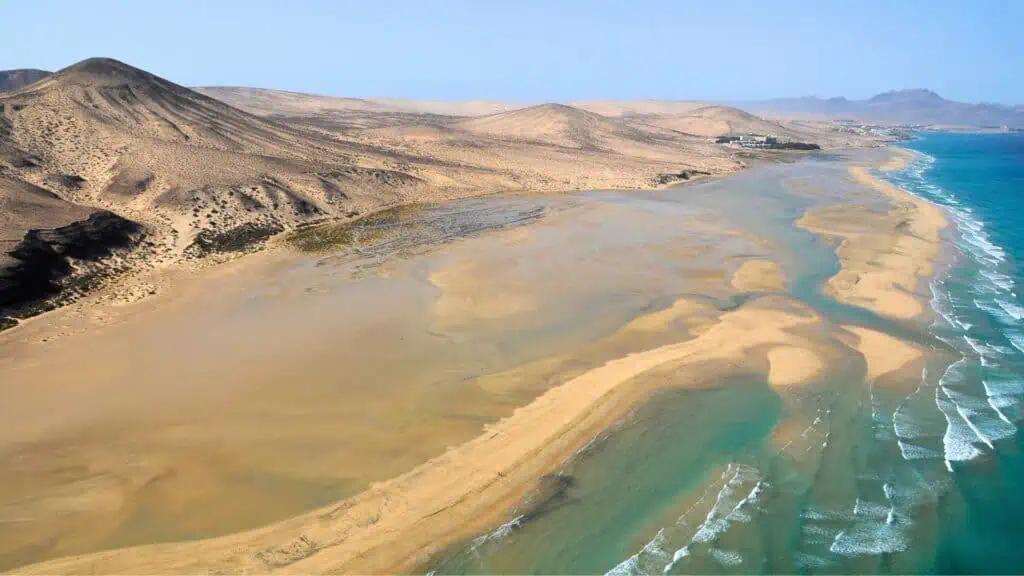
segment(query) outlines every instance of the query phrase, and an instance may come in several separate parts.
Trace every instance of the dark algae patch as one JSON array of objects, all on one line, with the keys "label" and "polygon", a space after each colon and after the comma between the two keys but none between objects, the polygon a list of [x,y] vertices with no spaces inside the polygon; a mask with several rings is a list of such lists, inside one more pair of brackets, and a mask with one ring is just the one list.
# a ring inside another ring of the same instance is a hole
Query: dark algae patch
[{"label": "dark algae patch", "polygon": [[316,223],[301,227],[288,235],[287,239],[288,243],[302,252],[315,253],[325,253],[351,246],[369,243],[384,237],[386,233],[404,225],[415,223],[416,217],[424,213],[425,205],[419,204],[398,206],[369,214],[357,220],[340,222]]},{"label": "dark algae patch", "polygon": [[273,223],[254,223],[250,222],[222,232],[216,232],[205,230],[199,233],[193,242],[186,250],[187,254],[194,257],[201,257],[216,253],[243,252],[259,245],[271,237],[283,231],[283,227],[279,224]]},{"label": "dark algae patch", "polygon": [[287,242],[292,246],[303,252],[315,253],[324,252],[353,244],[354,235],[351,229],[352,225],[348,222],[341,223],[322,223],[303,227],[290,233],[287,238]]},{"label": "dark algae patch", "polygon": [[314,254],[353,249],[362,257],[408,256],[427,248],[485,232],[528,224],[544,216],[549,209],[542,200],[518,198],[510,199],[500,202],[487,199],[472,199],[444,204],[407,204],[372,213],[353,221],[320,223],[301,227],[287,236],[287,242],[300,251]]}]

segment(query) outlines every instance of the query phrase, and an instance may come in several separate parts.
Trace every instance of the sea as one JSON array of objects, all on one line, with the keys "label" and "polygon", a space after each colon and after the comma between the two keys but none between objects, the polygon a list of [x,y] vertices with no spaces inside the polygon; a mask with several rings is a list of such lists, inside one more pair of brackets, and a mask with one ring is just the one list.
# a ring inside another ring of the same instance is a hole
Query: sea
[{"label": "sea", "polygon": [[[922,155],[919,161],[888,177],[894,183],[945,208],[954,226],[950,264],[932,281],[932,305],[938,315],[931,332],[955,350],[958,359],[934,376],[934,401],[946,421],[942,448],[953,486],[942,499],[940,511],[941,537],[936,550],[934,570],[944,573],[1023,573],[1024,565],[1024,459],[1021,454],[1021,422],[1024,417],[1024,315],[1021,295],[1024,281],[1024,133],[991,134],[926,133],[906,146]],[[908,417],[906,427],[896,426],[897,434],[907,439],[908,452],[913,453],[915,426]]]},{"label": "sea", "polygon": [[1024,134],[923,133],[902,145],[919,153],[903,170],[876,175],[945,208],[950,218],[942,261],[929,285],[934,319],[928,327],[909,327],[830,300],[820,288],[838,268],[833,246],[791,225],[809,205],[794,190],[826,190],[846,180],[846,159],[812,161],[793,167],[770,168],[721,183],[685,190],[674,202],[715,207],[738,202],[758,232],[771,235],[779,253],[792,254],[786,269],[792,279],[790,293],[840,324],[855,323],[915,341],[934,350],[915,372],[887,385],[864,386],[864,363],[856,359],[831,365],[812,393],[781,395],[748,376],[709,390],[665,389],[571,459],[496,529],[455,545],[422,568],[432,573],[584,573],[588,574],[775,573],[1024,573],[1024,462],[1021,430],[1024,408]]}]

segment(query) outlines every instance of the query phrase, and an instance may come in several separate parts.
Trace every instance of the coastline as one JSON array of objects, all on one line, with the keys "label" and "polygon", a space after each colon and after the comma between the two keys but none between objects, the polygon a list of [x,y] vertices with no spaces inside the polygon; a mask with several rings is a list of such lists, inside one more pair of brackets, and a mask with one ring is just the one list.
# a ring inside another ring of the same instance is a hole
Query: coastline
[{"label": "coastline", "polygon": [[[797,225],[809,231],[841,241],[836,251],[842,269],[827,282],[826,293],[841,302],[862,307],[895,319],[912,320],[928,313],[928,295],[924,293],[922,283],[932,276],[941,254],[942,231],[950,225],[941,207],[872,175],[866,165],[850,165],[849,174],[852,181],[870,188],[888,199],[893,206],[884,214],[864,210],[855,205],[836,205],[810,210],[797,221]],[[895,171],[907,166],[908,156],[905,152],[877,167],[883,171]]]},{"label": "coastline", "polygon": [[[798,330],[819,325],[822,320],[799,302],[783,296],[767,296],[725,313],[696,333],[695,337],[610,361],[544,393],[503,420],[485,428],[485,433],[399,476],[333,505],[259,529],[201,541],[146,545],[57,559],[19,568],[17,572],[189,572],[208,569],[236,572],[301,571],[391,572],[412,570],[451,542],[476,534],[503,521],[509,509],[535,486],[535,482],[635,406],[649,390],[631,384],[642,373],[667,365],[682,372],[683,385],[697,387],[709,384],[701,374],[711,365],[764,372],[775,387],[794,386],[815,377],[828,362],[829,350]],[[824,218],[809,225],[807,214],[799,224],[814,232],[843,240],[837,250],[843,269],[827,283],[836,298],[895,318],[914,319],[923,313],[917,286],[933,273],[938,251],[938,235],[947,224],[938,207],[872,177],[864,167],[850,167],[851,179],[886,197],[894,206],[887,216],[852,232],[850,219]],[[847,329],[858,338],[854,346],[865,356],[872,381],[918,360],[923,352],[909,345],[893,346],[892,338],[860,329]],[[780,279],[748,288],[777,289]],[[745,273],[733,278],[743,286]],[[857,283],[842,283],[856,274]],[[917,307],[909,307],[907,298],[914,298]]]}]

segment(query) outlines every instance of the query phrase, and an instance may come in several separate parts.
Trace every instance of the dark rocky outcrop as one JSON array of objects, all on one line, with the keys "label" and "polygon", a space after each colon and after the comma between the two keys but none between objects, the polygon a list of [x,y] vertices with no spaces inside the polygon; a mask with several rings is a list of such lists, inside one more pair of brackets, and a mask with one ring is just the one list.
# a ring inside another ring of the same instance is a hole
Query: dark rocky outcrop
[{"label": "dark rocky outcrop", "polygon": [[132,248],[141,240],[144,231],[141,225],[101,209],[93,213],[86,219],[55,229],[34,229],[27,232],[24,237],[7,255],[9,264],[0,268],[0,316],[27,317],[53,308],[89,290],[102,280],[105,274],[102,266],[95,267],[81,266],[81,273],[76,273],[76,265],[98,263],[118,251]]},{"label": "dark rocky outcrop", "polygon": [[775,144],[769,147],[776,149],[801,150],[807,151],[812,150],[819,150],[821,149],[820,145],[814,143],[794,142],[784,142]]},{"label": "dark rocky outcrop", "polygon": [[83,177],[73,174],[63,174],[59,175],[51,176],[47,178],[47,183],[61,188],[74,191],[81,190],[86,181]]},{"label": "dark rocky outcrop", "polygon": [[663,185],[678,182],[688,181],[692,176],[698,176],[709,175],[709,172],[700,170],[685,170],[678,173],[667,173],[658,175],[655,181],[657,185]]}]

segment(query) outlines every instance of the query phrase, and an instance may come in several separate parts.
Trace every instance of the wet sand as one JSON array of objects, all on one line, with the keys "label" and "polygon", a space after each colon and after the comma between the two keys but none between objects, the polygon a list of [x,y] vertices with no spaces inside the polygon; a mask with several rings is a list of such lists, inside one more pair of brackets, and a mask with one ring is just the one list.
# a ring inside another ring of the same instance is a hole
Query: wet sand
[{"label": "wet sand", "polygon": [[[680,232],[681,208],[615,196],[520,228],[486,234],[386,267],[386,273],[352,282],[344,265],[324,278],[322,266],[298,265],[289,257],[252,264],[203,308],[192,299],[178,307],[211,317],[210,338],[242,338],[246,354],[192,367],[202,375],[182,390],[180,360],[156,360],[140,352],[139,364],[167,370],[167,383],[155,378],[145,394],[129,393],[133,380],[96,369],[74,383],[30,347],[0,365],[5,374],[51,374],[14,428],[19,451],[49,462],[42,441],[70,450],[58,431],[76,432],[75,417],[109,424],[111,410],[147,421],[171,406],[192,417],[156,426],[189,457],[211,443],[220,443],[224,454],[247,454],[251,461],[234,471],[275,469],[330,486],[321,493],[328,506],[308,501],[291,503],[290,510],[317,509],[258,529],[208,539],[108,550],[18,568],[30,572],[329,572],[390,572],[417,569],[450,544],[499,524],[545,475],[655,392],[665,388],[698,390],[720,386],[728,374],[759,374],[782,395],[814,381],[850,347],[862,354],[870,381],[899,370],[920,358],[921,351],[892,337],[858,326],[829,327],[819,312],[784,292],[791,261],[777,262],[758,234],[715,221]],[[816,204],[800,220],[801,227],[843,241],[838,251],[842,269],[827,284],[838,300],[897,318],[916,318],[923,312],[918,284],[934,267],[943,220],[938,210],[872,178],[864,168],[852,167],[852,182],[880,194],[895,206],[873,216]],[[137,498],[137,492],[111,489],[105,509],[92,485],[56,480],[50,502],[65,513],[71,505],[56,494],[92,495],[86,519],[107,518]],[[255,447],[288,428],[281,413],[291,411],[294,459],[280,458],[287,445],[268,447],[261,467]],[[276,486],[265,494],[238,493],[238,505],[286,500],[287,490]],[[78,399],[44,427],[32,414],[54,409],[53,396]],[[138,330],[155,323],[140,312],[141,321],[124,323],[124,341],[138,342]],[[261,349],[253,328],[275,328],[274,351]],[[78,366],[81,341],[66,339],[64,366]],[[93,446],[142,427],[127,422],[97,437]],[[114,344],[111,335],[87,352],[98,366]],[[250,272],[261,266],[256,277],[270,278],[261,296],[252,296]],[[46,552],[111,546],[111,542],[69,543]],[[119,405],[90,406],[83,398],[117,396]],[[23,482],[59,475],[53,470],[26,471]],[[291,381],[292,403],[280,405],[282,381]],[[338,364],[357,375],[338,388]],[[318,438],[323,458],[309,458],[310,437]],[[238,484],[214,475],[205,489]],[[249,527],[277,519],[272,509],[265,519],[248,518]],[[168,312],[158,331],[166,335],[175,314]],[[225,315],[225,302],[252,301]],[[192,481],[175,484],[200,494],[202,484]],[[154,468],[164,474],[181,474],[177,465]],[[154,443],[141,442],[132,454],[148,453]],[[106,456],[115,460],[125,446],[113,445]],[[182,320],[194,339],[197,319]],[[138,473],[144,486],[160,473]],[[298,484],[293,493],[309,494],[310,483]],[[213,506],[218,516],[228,512],[219,499]],[[197,501],[179,497],[178,506],[193,507]],[[168,404],[165,388],[174,389],[176,403]],[[233,373],[219,374],[214,367],[227,364]],[[347,465],[352,473],[326,477]],[[436,338],[452,345],[440,348],[429,344]],[[56,522],[49,537],[68,527]],[[157,492],[154,501],[167,503],[167,494]],[[259,309],[263,324],[248,319]],[[163,532],[150,540],[177,539]],[[231,403],[242,404],[233,420]],[[221,525],[214,533],[240,529]]]}]

